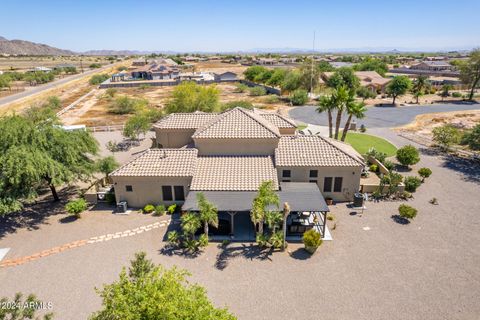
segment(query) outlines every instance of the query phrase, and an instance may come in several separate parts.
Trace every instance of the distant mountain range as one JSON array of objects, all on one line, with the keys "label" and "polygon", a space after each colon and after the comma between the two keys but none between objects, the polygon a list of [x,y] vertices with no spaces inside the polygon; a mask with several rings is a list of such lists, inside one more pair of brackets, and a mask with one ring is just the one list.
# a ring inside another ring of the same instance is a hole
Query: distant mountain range
[{"label": "distant mountain range", "polygon": [[[43,44],[20,40],[8,40],[0,35],[0,54],[19,55],[93,55],[105,56],[114,55],[125,56],[130,55],[163,54],[171,54],[186,53],[182,51],[164,50],[153,51],[131,50],[91,50],[80,53],[57,48]],[[314,52],[318,54],[327,53],[390,53],[423,52],[437,52],[460,51],[470,51],[471,47],[466,46],[462,48],[447,47],[442,49],[436,48],[425,48],[421,49],[409,48],[379,47],[347,48],[341,48],[323,49],[315,50]],[[227,54],[258,54],[262,53],[293,54],[309,54],[313,53],[312,49],[293,48],[286,47],[284,48],[256,48],[248,50],[226,51],[205,51],[197,50],[189,53],[208,54],[220,53]]]},{"label": "distant mountain range", "polygon": [[44,44],[36,43],[28,41],[20,40],[9,40],[3,37],[0,37],[0,54],[17,55],[72,55],[76,54],[73,51],[60,49],[50,46]]}]

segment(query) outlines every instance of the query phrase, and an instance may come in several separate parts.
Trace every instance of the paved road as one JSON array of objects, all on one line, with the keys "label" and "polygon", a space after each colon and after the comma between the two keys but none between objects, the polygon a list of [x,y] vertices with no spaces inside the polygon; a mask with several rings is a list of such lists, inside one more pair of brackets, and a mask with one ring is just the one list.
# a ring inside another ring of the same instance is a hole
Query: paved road
[{"label": "paved road", "polygon": [[110,64],[98,69],[94,69],[81,73],[69,76],[46,84],[35,87],[29,90],[1,98],[0,99],[0,107],[26,97],[37,94],[41,92],[69,82],[83,77],[87,75],[97,73],[109,68],[114,65]]},{"label": "paved road", "polygon": [[[358,125],[364,124],[368,128],[388,128],[401,126],[412,122],[417,115],[429,113],[468,110],[480,110],[480,104],[439,104],[437,105],[411,106],[389,107],[369,107],[365,118],[357,121]],[[291,118],[306,123],[327,126],[328,124],[327,113],[320,114],[315,111],[317,107],[315,106],[304,106],[292,109],[289,113]],[[342,120],[342,127],[344,122]]]}]

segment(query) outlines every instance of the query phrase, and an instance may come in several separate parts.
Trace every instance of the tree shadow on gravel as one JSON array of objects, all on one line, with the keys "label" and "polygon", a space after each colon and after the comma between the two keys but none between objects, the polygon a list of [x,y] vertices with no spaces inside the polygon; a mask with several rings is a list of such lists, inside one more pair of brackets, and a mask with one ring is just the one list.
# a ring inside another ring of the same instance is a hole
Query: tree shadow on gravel
[{"label": "tree shadow on gravel", "polygon": [[276,251],[272,248],[260,248],[257,244],[234,243],[228,244],[219,244],[218,248],[221,250],[217,255],[217,259],[215,263],[215,267],[219,270],[224,270],[228,266],[229,260],[238,257],[242,257],[251,260],[258,260],[263,261],[267,260],[271,261],[270,256]]},{"label": "tree shadow on gravel", "polygon": [[40,225],[47,224],[46,219],[51,216],[65,213],[64,207],[70,197],[78,193],[78,189],[73,186],[64,188],[58,192],[61,201],[54,202],[52,196],[45,191],[39,198],[41,199],[34,202],[35,203],[25,205],[22,211],[18,212],[10,213],[0,218],[0,239],[11,233],[15,233],[17,229],[26,229],[30,231],[39,229]]},{"label": "tree shadow on gravel", "polygon": [[189,251],[185,249],[177,247],[167,245],[161,249],[160,248],[159,253],[165,256],[176,256],[183,257],[188,259],[192,259],[196,258],[202,254],[203,252],[202,250],[194,251]]},{"label": "tree shadow on gravel", "polygon": [[291,257],[298,260],[306,260],[311,258],[313,256],[303,248],[299,248],[297,249],[291,253],[290,254]]},{"label": "tree shadow on gravel", "polygon": [[393,221],[397,223],[402,225],[406,225],[410,223],[410,221],[408,219],[404,218],[397,214],[398,215],[392,215],[391,217]]}]

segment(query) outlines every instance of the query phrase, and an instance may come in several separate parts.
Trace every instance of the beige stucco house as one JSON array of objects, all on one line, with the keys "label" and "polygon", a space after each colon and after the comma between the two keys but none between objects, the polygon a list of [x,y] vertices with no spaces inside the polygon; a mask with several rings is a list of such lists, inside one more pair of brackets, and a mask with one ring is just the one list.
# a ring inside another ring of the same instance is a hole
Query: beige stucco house
[{"label": "beige stucco house", "polygon": [[[294,212],[320,212],[324,227],[325,215],[328,210],[323,197],[339,201],[349,201],[359,189],[361,171],[364,165],[361,156],[347,145],[327,138],[301,135],[296,132],[296,125],[294,121],[279,114],[236,108],[218,114],[205,113],[171,114],[155,124],[157,148],[148,150],[111,174],[117,201],[126,201],[130,207],[142,207],[147,204],[177,204],[183,206],[183,210],[197,211],[195,195],[201,192],[218,207],[220,220],[224,220],[230,234],[234,233],[234,225],[244,224],[254,196],[263,181],[272,181],[282,201],[289,202]],[[294,225],[296,220],[291,218],[292,232],[306,230]]]}]

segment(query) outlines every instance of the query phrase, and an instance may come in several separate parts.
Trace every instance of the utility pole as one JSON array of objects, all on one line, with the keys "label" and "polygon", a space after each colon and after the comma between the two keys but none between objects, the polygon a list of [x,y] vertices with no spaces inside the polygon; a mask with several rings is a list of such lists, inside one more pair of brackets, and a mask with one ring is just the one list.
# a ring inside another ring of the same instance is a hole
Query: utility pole
[{"label": "utility pole", "polygon": [[311,81],[310,90],[310,94],[313,95],[313,88],[314,66],[314,62],[315,44],[315,32],[314,30],[313,35],[312,55],[311,66]]}]

